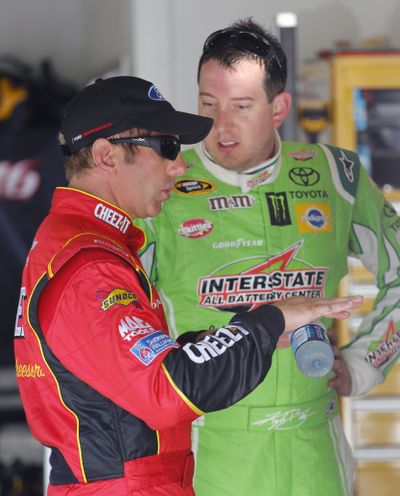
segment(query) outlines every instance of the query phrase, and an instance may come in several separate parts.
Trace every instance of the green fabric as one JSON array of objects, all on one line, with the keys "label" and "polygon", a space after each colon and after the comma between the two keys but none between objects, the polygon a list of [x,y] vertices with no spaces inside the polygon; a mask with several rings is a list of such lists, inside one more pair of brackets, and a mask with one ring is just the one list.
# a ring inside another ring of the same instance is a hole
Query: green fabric
[{"label": "green fabric", "polygon": [[303,496],[316,495],[339,496],[346,494],[337,469],[337,461],[334,451],[329,447],[332,445],[328,422],[317,427],[295,431],[266,431],[261,434],[254,431],[244,433],[234,429],[193,428],[193,437],[197,436],[196,430],[198,429],[199,443],[197,450],[195,481],[196,496],[233,496],[256,495]]},{"label": "green fabric", "polygon": [[[347,256],[353,252],[376,273],[380,286],[379,301],[399,285],[398,264],[398,229],[393,228],[393,218],[384,216],[384,198],[362,168],[356,154],[336,148],[285,142],[270,182],[260,183],[269,173],[269,169],[252,178],[254,186],[247,192],[220,180],[205,169],[195,149],[185,152],[184,157],[190,168],[156,219],[137,222],[147,234],[147,244],[142,254],[163,301],[172,334],[176,336],[186,331],[224,326],[234,312],[295,295],[336,296],[339,282],[347,271]],[[316,427],[301,426],[287,430],[248,430],[207,427],[207,415],[204,427],[194,427],[194,447],[198,446],[195,484],[198,496],[245,495],[338,496],[346,493],[339,474],[343,468],[342,451],[335,446],[336,422],[327,420]],[[328,376],[319,379],[307,378],[298,371],[290,348],[276,350],[271,368],[264,382],[234,408],[240,417],[240,407],[275,407],[303,404],[326,396]],[[389,312],[382,303],[364,326],[354,346],[363,361],[371,342],[385,332],[380,321]],[[211,414],[219,425],[231,425],[232,417],[229,409]],[[397,357],[393,356],[376,371],[383,376]],[[393,305],[395,322],[400,321],[394,309],[399,307],[397,290]],[[396,255],[388,253],[386,240]]]}]

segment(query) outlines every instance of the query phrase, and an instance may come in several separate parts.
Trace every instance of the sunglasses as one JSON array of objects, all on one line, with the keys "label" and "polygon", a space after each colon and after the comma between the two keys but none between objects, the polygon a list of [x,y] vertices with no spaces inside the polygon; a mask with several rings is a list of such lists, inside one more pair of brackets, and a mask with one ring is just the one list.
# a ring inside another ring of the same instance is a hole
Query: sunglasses
[{"label": "sunglasses", "polygon": [[171,135],[159,135],[155,136],[127,137],[108,139],[112,144],[124,143],[151,148],[157,152],[160,156],[169,160],[175,160],[181,148],[180,140],[176,137]]},{"label": "sunglasses", "polygon": [[206,40],[203,47],[203,53],[204,53],[215,48],[228,47],[232,47],[257,56],[265,58],[270,55],[276,60],[281,69],[281,64],[278,57],[276,56],[274,48],[268,40],[260,35],[247,31],[238,31],[227,28],[212,33]]}]

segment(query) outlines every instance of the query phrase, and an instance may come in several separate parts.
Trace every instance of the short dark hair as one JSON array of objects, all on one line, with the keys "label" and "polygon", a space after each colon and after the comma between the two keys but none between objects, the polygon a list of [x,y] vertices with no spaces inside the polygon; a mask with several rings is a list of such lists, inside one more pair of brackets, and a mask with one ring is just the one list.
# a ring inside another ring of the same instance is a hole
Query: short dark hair
[{"label": "short dark hair", "polygon": [[[65,175],[68,182],[74,177],[78,177],[88,169],[93,167],[92,154],[92,144],[78,150],[65,158],[64,169],[65,167]],[[149,135],[149,131],[135,128],[121,132],[106,138],[107,139],[118,138],[132,136],[142,136]],[[137,153],[137,145],[122,143],[119,145],[123,147],[126,161],[133,161]]]},{"label": "short dark hair", "polygon": [[[233,67],[239,60],[247,58],[253,58],[260,61],[265,70],[265,75],[264,86],[268,99],[270,102],[280,93],[284,91],[287,78],[287,57],[278,39],[271,33],[266,30],[260,25],[254,22],[251,18],[246,18],[233,23],[226,28],[212,33],[206,40],[198,66],[197,78],[199,82],[201,68],[206,61],[213,59],[217,61],[222,65],[226,67]],[[246,36],[242,35],[249,35],[251,41],[252,36],[256,45],[256,39],[263,43],[267,49],[260,55],[252,51],[248,44],[240,40]],[[217,40],[220,39],[220,43],[214,43],[213,40]]]}]

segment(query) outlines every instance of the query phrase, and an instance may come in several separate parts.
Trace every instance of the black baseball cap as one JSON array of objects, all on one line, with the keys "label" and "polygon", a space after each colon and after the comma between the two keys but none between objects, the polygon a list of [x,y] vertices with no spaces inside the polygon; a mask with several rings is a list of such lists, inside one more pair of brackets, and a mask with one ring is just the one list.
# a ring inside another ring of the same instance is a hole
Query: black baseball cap
[{"label": "black baseball cap", "polygon": [[69,102],[66,107],[60,129],[60,143],[64,155],[70,155],[80,149],[89,146],[98,138],[111,136],[117,133],[133,128],[138,128],[168,134],[178,135],[182,144],[194,144],[206,137],[212,127],[213,119],[189,113],[177,111],[172,106],[162,95],[153,83],[136,77],[128,76],[119,76],[102,79],[98,79],[92,84],[86,87]]}]

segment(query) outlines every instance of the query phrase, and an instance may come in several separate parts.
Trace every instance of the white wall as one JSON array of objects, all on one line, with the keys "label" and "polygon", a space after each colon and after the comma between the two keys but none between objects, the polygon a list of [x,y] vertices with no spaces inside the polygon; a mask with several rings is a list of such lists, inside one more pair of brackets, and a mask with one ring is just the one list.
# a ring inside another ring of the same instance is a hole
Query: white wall
[{"label": "white wall", "polygon": [[13,54],[34,65],[47,56],[51,59],[58,74],[82,85],[90,78],[110,68],[122,56],[131,55],[135,74],[153,80],[176,105],[191,111],[196,110],[196,67],[204,40],[209,33],[241,17],[251,16],[273,31],[276,12],[288,10],[296,12],[299,20],[298,39],[298,51],[300,60],[312,57],[318,49],[332,47],[335,39],[347,39],[354,41],[367,37],[389,35],[393,42],[400,46],[400,2],[396,0],[276,0],[0,0],[0,54]]},{"label": "white wall", "polygon": [[298,53],[300,62],[313,57],[319,49],[333,47],[335,40],[344,39],[356,42],[362,38],[387,35],[400,47],[400,2],[396,0],[324,0],[131,0],[133,7],[132,11],[133,41],[132,49],[135,73],[157,83],[161,91],[179,108],[192,111],[196,110],[197,91],[196,78],[197,64],[205,38],[214,30],[222,28],[241,17],[250,16],[275,33],[275,17],[278,12],[292,11],[297,13],[299,23],[298,34]]}]

